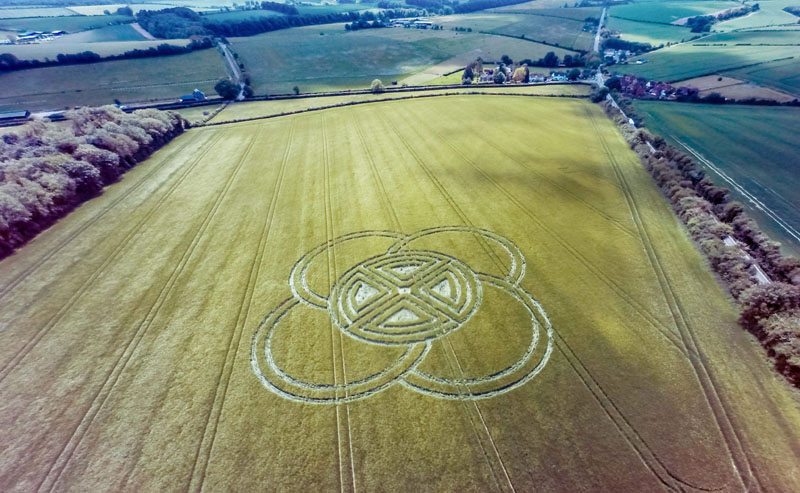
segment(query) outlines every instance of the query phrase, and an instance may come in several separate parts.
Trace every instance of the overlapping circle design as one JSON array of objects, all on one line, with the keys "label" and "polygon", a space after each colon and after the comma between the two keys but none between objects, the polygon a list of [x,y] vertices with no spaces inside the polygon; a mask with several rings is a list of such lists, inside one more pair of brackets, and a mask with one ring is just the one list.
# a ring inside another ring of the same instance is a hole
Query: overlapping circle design
[{"label": "overlapping circle design", "polygon": [[[507,238],[487,230],[468,227],[453,226],[422,230],[410,235],[389,231],[364,231],[341,236],[319,246],[302,256],[293,267],[288,280],[292,295],[268,314],[259,327],[252,341],[251,366],[265,388],[287,399],[300,402],[324,404],[347,403],[366,398],[396,384],[436,398],[459,400],[487,399],[515,389],[529,382],[543,369],[549,358],[553,348],[552,325],[543,307],[519,285],[525,275],[526,261],[519,248]],[[321,310],[326,312],[334,326],[344,334],[366,345],[390,346],[403,350],[397,359],[378,372],[351,382],[330,384],[310,382],[291,375],[278,364],[273,353],[273,338],[278,330],[308,330],[284,322],[290,310]],[[529,316],[530,342],[518,360],[504,368],[482,376],[455,378],[432,374],[420,368],[435,341],[444,339],[460,329],[481,309],[485,290],[495,290],[520,304]],[[372,238],[392,241],[391,246],[383,253],[363,259],[344,272],[325,297],[311,289],[306,277],[313,262],[334,247],[338,249],[350,242]],[[436,235],[479,239],[483,244],[499,246],[508,258],[500,263],[508,268],[502,275],[475,271],[466,262],[444,252],[413,248],[424,239],[426,246],[436,242]]]}]

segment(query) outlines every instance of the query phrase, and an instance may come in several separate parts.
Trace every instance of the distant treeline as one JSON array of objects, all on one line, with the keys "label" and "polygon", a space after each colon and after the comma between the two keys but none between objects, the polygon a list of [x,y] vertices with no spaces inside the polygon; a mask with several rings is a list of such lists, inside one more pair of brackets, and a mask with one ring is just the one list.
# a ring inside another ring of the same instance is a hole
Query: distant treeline
[{"label": "distant treeline", "polygon": [[28,69],[65,65],[87,64],[101,62],[119,60],[168,56],[184,54],[213,47],[212,39],[205,38],[200,40],[195,40],[185,46],[178,46],[165,43],[148,49],[135,49],[117,55],[101,56],[93,51],[88,51],[72,54],[58,54],[55,60],[48,59],[41,61],[37,59],[29,60],[21,60],[11,53],[0,54],[0,73]]},{"label": "distant treeline", "polygon": [[565,55],[561,64],[559,58],[553,51],[547,53],[544,57],[537,59],[539,60],[524,59],[518,62],[521,65],[527,65],[533,67],[541,67],[554,68],[562,65],[566,67],[576,67],[585,66],[586,60],[578,55]]},{"label": "distant treeline", "polygon": [[142,27],[156,37],[168,39],[176,39],[194,36],[206,36],[210,35],[231,37],[248,36],[294,27],[343,22],[371,21],[401,17],[419,16],[424,12],[406,9],[385,10],[376,14],[370,11],[360,12],[335,12],[320,14],[308,14],[250,18],[238,20],[224,20],[216,21],[183,7],[178,7],[156,11],[140,11],[137,15],[137,20]]},{"label": "distant treeline", "polygon": [[103,187],[118,180],[119,176],[184,131],[183,120],[176,113],[147,109],[128,114],[112,106],[97,108],[86,108],[67,112],[68,125],[37,120],[28,124],[18,132],[2,135],[0,147],[0,259],[5,257],[83,202],[102,193]]},{"label": "distant treeline", "polygon": [[718,14],[714,15],[709,15],[697,16],[687,19],[686,25],[691,28],[691,32],[696,33],[709,32],[712,25],[716,22],[720,22],[734,18],[747,15],[752,12],[756,12],[760,9],[760,5],[757,3],[750,6],[745,6],[737,8],[729,9]]},{"label": "distant treeline", "polygon": [[471,0],[466,2],[462,2],[447,0],[405,0],[404,3],[397,0],[380,0],[377,5],[380,8],[388,9],[401,8],[407,5],[418,7],[425,10],[429,13],[441,14],[464,13],[468,13],[486,9],[496,8],[523,3],[530,0]]},{"label": "distant treeline", "polygon": [[282,3],[271,2],[267,1],[263,1],[260,5],[263,10],[268,10],[277,12],[282,13],[286,15],[299,15],[298,9],[293,5]]},{"label": "distant treeline", "polygon": [[642,43],[629,41],[618,38],[607,38],[602,45],[603,49],[624,50],[628,50],[632,52],[646,52],[651,50],[654,48],[648,43]]},{"label": "distant treeline", "polygon": [[[767,351],[767,355],[773,359],[776,370],[795,386],[800,388],[800,260],[782,255],[779,245],[762,232],[740,203],[732,200],[728,189],[714,185],[701,168],[691,157],[645,130],[632,128],[616,108],[606,102],[604,107],[671,204],[677,215],[683,222],[698,248],[707,258],[711,266],[730,293],[741,304],[740,324],[755,335]],[[754,260],[771,280],[764,284],[758,282]],[[617,101],[627,113],[633,110],[630,101],[621,98]]]}]

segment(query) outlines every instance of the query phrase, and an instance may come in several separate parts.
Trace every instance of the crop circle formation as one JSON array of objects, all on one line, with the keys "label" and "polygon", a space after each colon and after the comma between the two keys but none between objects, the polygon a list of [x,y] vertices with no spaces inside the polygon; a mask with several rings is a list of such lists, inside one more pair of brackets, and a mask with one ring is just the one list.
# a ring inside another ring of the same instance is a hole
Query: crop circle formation
[{"label": "crop circle formation", "polygon": [[[519,285],[525,274],[525,259],[518,247],[505,237],[486,230],[456,226],[427,229],[410,235],[388,231],[365,231],[341,236],[319,246],[300,258],[290,273],[289,280],[292,295],[266,316],[252,341],[251,363],[253,370],[265,388],[285,398],[299,402],[337,404],[363,399],[396,384],[433,397],[458,400],[484,399],[510,391],[526,383],[542,370],[552,351],[552,326],[543,308]],[[362,344],[402,348],[400,356],[380,371],[350,382],[332,384],[311,382],[289,374],[276,360],[273,350],[273,339],[277,330],[307,330],[303,327],[280,327],[287,314],[294,309],[324,310],[337,330]],[[442,341],[468,323],[481,308],[486,290],[497,290],[497,294],[521,305],[530,320],[530,342],[522,355],[510,365],[486,375],[456,378],[429,373],[419,368],[436,340]],[[394,241],[386,251],[366,258],[347,269],[334,283],[326,297],[310,288],[307,277],[310,266],[320,257],[354,240],[386,239]],[[507,257],[497,263],[505,268],[502,275],[475,271],[466,262],[447,253],[429,248],[444,234],[469,236],[495,248],[487,248],[482,252],[487,255],[498,246]],[[428,248],[414,248],[415,243],[423,239]]]}]

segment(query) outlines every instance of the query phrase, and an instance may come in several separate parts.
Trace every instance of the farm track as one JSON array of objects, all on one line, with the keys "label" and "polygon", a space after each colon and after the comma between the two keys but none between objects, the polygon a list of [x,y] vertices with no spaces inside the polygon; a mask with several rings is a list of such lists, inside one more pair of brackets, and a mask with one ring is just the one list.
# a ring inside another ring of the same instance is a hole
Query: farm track
[{"label": "farm track", "polygon": [[590,112],[587,110],[587,115],[595,128],[628,202],[632,216],[640,232],[640,236],[651,266],[655,272],[667,303],[688,353],[688,358],[695,372],[709,406],[713,413],[726,444],[736,472],[742,484],[744,491],[758,491],[762,489],[758,476],[752,465],[737,425],[707,365],[704,354],[700,350],[695,331],[664,269],[662,262],[640,213],[636,199],[614,155],[610,150]]},{"label": "farm track", "polygon": [[[214,146],[209,144],[197,157],[168,189],[164,195],[157,200],[144,216],[117,245],[96,270],[78,288],[61,308],[39,329],[34,331],[33,337],[0,369],[0,383],[4,380],[8,375],[24,358],[81,298],[89,288],[114,262],[125,249],[129,243],[156,212],[174,192],[202,159]],[[221,139],[222,133],[211,143],[213,144]]]},{"label": "farm track", "polygon": [[[394,134],[417,163],[450,206],[453,211],[458,215],[464,225],[475,228],[475,226],[442,184],[436,177],[425,162],[402,135],[392,121],[381,114],[382,120],[393,130]],[[507,469],[484,418],[477,401],[472,400],[471,404],[482,424],[499,466],[511,491],[516,491]],[[463,408],[488,464],[492,476],[499,491],[504,490],[497,472],[498,467],[492,465],[491,456],[482,442],[475,420],[470,410],[470,406],[466,401],[461,401]],[[506,266],[497,256],[493,249],[486,244],[486,240],[481,238],[479,242],[486,253],[501,270],[507,270]],[[452,374],[457,375],[443,342],[439,343],[445,354],[445,358]],[[449,347],[456,362],[459,360],[451,343]],[[458,363],[462,380],[465,376],[463,369]],[[470,392],[469,389],[462,385],[468,396]],[[395,225],[400,228],[399,222]]]},{"label": "farm track", "polygon": [[[267,241],[269,237],[278,199],[285,174],[286,167],[292,146],[295,126],[290,129],[286,147],[271,199],[264,220],[258,245],[251,266],[246,287],[241,299],[240,306],[225,356],[225,360],[215,386],[215,394],[213,403],[208,415],[202,438],[197,451],[188,486],[187,491],[202,491],[209,459],[212,453],[220,416],[225,400],[234,363],[240,346],[244,331],[244,327],[250,315],[252,298],[260,272]],[[252,148],[252,143],[241,160],[239,167],[246,161]],[[263,130],[262,126],[252,142],[257,142]]]},{"label": "farm track", "polygon": [[[74,452],[85,436],[103,406],[107,400],[123,371],[129,362],[143,336],[152,325],[153,321],[159,313],[166,299],[171,293],[175,286],[177,279],[194,253],[196,248],[239,172],[256,139],[252,137],[243,155],[227,179],[222,189],[210,207],[186,250],[164,285],[131,339],[124,345],[125,349],[108,375],[103,385],[94,398],[89,408],[74,430],[71,437],[52,464],[46,475],[38,486],[36,491],[53,491],[56,487]],[[214,146],[208,146],[209,151]]]},{"label": "farm track", "polygon": [[[160,170],[163,163],[174,157],[194,143],[188,136],[180,147],[176,145],[168,154],[163,155],[159,162],[147,164],[153,168],[134,185],[121,194],[105,207],[77,228],[64,239],[24,270],[15,276],[0,289],[0,301],[29,276],[36,271],[48,260],[58,253],[91,226],[122,202],[129,196],[146,184]],[[201,143],[200,148],[205,144]]]},{"label": "farm track", "polygon": [[[353,492],[357,491],[351,429],[350,410],[350,405],[345,402],[347,433],[346,437],[348,446],[343,453],[342,446],[342,429],[344,422],[341,417],[340,406],[335,407],[337,434],[337,457],[339,468],[339,476],[340,492],[345,491],[345,482],[344,463],[350,467]],[[330,169],[330,160],[326,122],[324,112],[322,118],[323,176],[326,243],[330,243],[337,237],[334,226],[332,193]],[[331,360],[334,385],[341,384],[347,385],[348,381],[346,374],[342,335],[331,319],[329,324],[331,335]],[[338,278],[335,246],[327,249],[328,275],[328,285],[332,287]],[[337,357],[336,344],[338,332],[338,338],[341,358]],[[349,397],[349,392],[346,388],[344,395],[345,399]],[[348,455],[350,460],[346,461]]]},{"label": "farm track", "polygon": [[[683,490],[679,482],[663,463],[632,424],[624,415],[610,396],[603,389],[585,365],[562,337],[557,329],[553,329],[556,337],[556,346],[568,362],[575,373],[588,391],[596,400],[608,417],[614,424],[622,437],[638,455],[644,465],[656,478],[660,482],[675,492]],[[460,156],[489,181],[514,204],[531,217],[531,212],[519,201],[470,159],[453,148]],[[693,487],[700,490],[704,488]]]}]

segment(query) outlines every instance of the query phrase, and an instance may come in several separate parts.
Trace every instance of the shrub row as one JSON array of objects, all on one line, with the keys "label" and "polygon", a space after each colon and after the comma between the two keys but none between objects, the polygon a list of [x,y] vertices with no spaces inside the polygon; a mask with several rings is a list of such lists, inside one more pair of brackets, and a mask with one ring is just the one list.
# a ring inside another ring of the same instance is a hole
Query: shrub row
[{"label": "shrub row", "polygon": [[[644,130],[632,128],[616,108],[605,102],[605,109],[662,191],[721,281],[741,307],[740,324],[757,337],[773,360],[776,368],[793,385],[800,388],[800,260],[782,255],[778,244],[770,240],[744,211],[740,203],[730,200],[730,190],[713,184],[691,157]],[[754,261],[767,274],[771,282],[764,284],[757,283]],[[731,245],[725,242],[725,238],[735,238],[737,242]]]},{"label": "shrub row", "polygon": [[98,108],[84,108],[67,112],[68,124],[36,120],[22,127],[19,132],[3,135],[0,147],[0,259],[5,257],[81,203],[101,193],[104,186],[116,181],[122,173],[144,159],[183,131],[183,121],[176,113],[147,109],[128,114],[112,105]]}]

